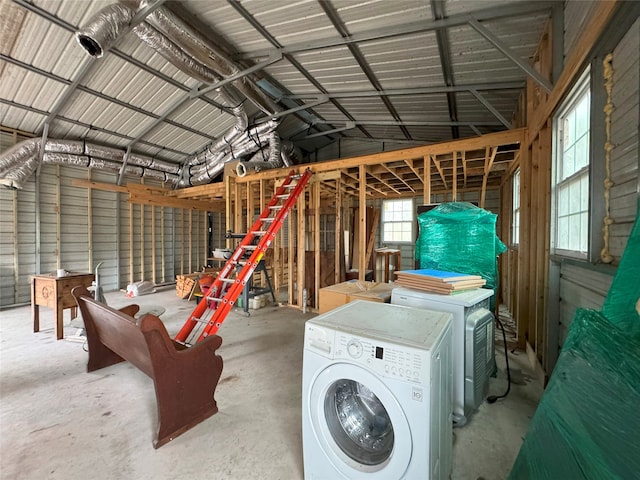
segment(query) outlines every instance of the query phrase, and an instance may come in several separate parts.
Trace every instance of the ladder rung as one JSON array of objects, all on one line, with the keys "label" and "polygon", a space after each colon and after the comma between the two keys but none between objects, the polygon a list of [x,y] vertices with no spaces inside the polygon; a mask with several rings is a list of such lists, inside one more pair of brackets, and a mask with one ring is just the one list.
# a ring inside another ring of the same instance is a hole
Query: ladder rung
[{"label": "ladder rung", "polygon": [[225,283],[235,283],[236,279],[225,278],[225,279],[220,280]]},{"label": "ladder rung", "polygon": [[196,322],[199,323],[207,324],[208,322],[203,320],[200,318],[191,318],[191,320]]},{"label": "ladder rung", "polygon": [[274,217],[266,217],[268,218],[263,218],[262,221],[265,222],[271,222],[275,221],[276,218]]},{"label": "ladder rung", "polygon": [[[205,298],[209,301],[218,302],[216,303],[220,303],[224,300],[223,299],[216,297],[209,297],[209,296]],[[201,321],[199,318],[197,321]]]},{"label": "ladder rung", "polygon": [[270,206],[269,208],[274,210],[278,210],[283,208],[283,205],[277,205],[275,206]]},{"label": "ladder rung", "polygon": [[256,245],[248,245],[241,247],[246,250],[254,250],[259,247]]},{"label": "ladder rung", "polygon": [[260,231],[256,230],[258,231],[252,231],[251,233],[254,235],[258,236],[262,236],[268,233],[268,231]]},{"label": "ladder rung", "polygon": [[296,184],[294,185],[291,184],[287,185],[286,185],[283,187],[292,189],[294,188],[298,185]]},{"label": "ladder rung", "polygon": [[276,195],[276,198],[283,199],[288,199],[290,195],[288,194],[279,194],[281,195]]}]

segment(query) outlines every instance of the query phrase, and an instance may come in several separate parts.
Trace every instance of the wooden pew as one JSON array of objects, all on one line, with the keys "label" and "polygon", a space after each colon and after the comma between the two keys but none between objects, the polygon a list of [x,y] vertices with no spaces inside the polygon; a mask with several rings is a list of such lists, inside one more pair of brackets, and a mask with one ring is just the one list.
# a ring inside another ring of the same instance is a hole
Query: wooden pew
[{"label": "wooden pew", "polygon": [[156,435],[152,446],[158,448],[219,411],[213,394],[222,373],[223,359],[215,353],[222,343],[221,337],[213,334],[191,347],[187,347],[172,340],[161,320],[150,313],[138,320],[133,317],[140,307],[131,305],[119,310],[95,301],[85,287],[75,287],[72,292],[80,309],[85,326],[89,353],[87,371],[91,372],[126,360],[153,379],[156,395],[158,418]]}]

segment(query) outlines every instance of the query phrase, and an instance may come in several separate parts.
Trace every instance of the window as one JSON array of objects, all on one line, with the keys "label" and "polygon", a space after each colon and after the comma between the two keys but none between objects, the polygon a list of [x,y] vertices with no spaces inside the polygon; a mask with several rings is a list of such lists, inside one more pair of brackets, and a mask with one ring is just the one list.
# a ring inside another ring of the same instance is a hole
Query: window
[{"label": "window", "polygon": [[589,223],[589,203],[590,97],[589,72],[586,71],[554,119],[554,143],[555,157],[552,190],[554,209],[554,227],[552,241],[555,253],[582,258],[586,258],[588,251]]},{"label": "window", "polygon": [[387,200],[383,201],[382,225],[382,243],[389,243],[413,242],[413,223],[414,221],[413,202],[410,198],[409,200]]},{"label": "window", "polygon": [[512,228],[512,232],[511,241],[512,245],[519,245],[520,223],[520,171],[519,169],[514,173],[513,180],[513,205]]}]

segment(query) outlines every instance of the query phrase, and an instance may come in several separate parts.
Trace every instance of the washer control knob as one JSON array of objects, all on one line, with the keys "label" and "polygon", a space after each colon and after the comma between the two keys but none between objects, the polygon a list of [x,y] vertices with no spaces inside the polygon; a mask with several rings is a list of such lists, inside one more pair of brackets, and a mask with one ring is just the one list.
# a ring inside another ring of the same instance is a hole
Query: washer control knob
[{"label": "washer control knob", "polygon": [[363,348],[362,344],[358,341],[353,339],[348,342],[347,347],[348,354],[353,358],[358,358],[362,356],[363,352]]}]

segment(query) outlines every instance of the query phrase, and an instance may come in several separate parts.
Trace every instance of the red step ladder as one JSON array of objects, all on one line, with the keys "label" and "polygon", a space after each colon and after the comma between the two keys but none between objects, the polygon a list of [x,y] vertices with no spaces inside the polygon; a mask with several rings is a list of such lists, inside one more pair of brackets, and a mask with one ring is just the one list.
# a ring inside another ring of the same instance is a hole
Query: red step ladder
[{"label": "red step ladder", "polygon": [[[302,174],[297,174],[292,169],[247,234],[242,240],[214,281],[176,336],[175,340],[186,345],[191,345],[217,332],[270,245],[283,224],[288,214],[305,188],[313,172],[308,169]],[[234,278],[230,278],[238,266],[243,266]],[[249,251],[251,253],[248,259],[244,260]],[[253,242],[259,237],[257,245]],[[195,342],[191,341],[196,337]]]}]

